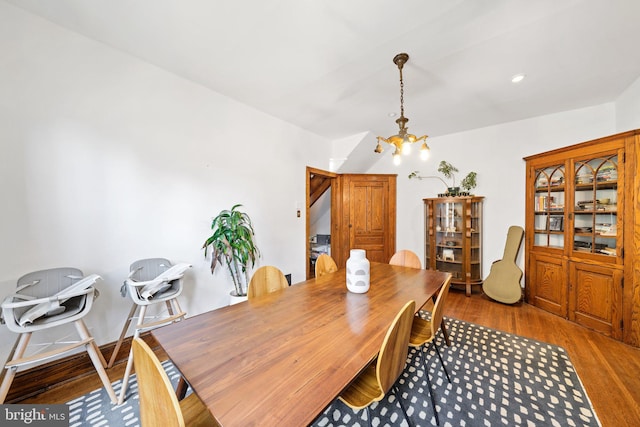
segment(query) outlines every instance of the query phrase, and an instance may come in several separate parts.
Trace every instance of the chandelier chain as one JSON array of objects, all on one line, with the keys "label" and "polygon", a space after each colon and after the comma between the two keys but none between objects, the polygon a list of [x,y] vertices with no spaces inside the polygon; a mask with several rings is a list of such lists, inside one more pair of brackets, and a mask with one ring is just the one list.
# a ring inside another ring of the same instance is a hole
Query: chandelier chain
[{"label": "chandelier chain", "polygon": [[399,67],[400,77],[400,102],[401,112],[400,116],[404,118],[404,108],[403,104],[404,100],[403,93],[404,95],[404,85],[403,80],[402,67]]},{"label": "chandelier chain", "polygon": [[415,135],[408,133],[408,129],[406,125],[409,120],[404,115],[404,89],[403,68],[404,64],[409,60],[409,55],[405,53],[399,53],[393,59],[394,64],[399,68],[400,91],[400,116],[395,121],[399,128],[398,133],[387,138],[380,136],[377,137],[377,144],[374,153],[381,153],[384,151],[382,147],[381,142],[389,144],[394,148],[393,157],[395,165],[400,164],[400,154],[409,154],[411,145],[422,141],[420,149],[420,156],[422,160],[426,160],[429,153],[429,148],[426,142],[428,136],[424,135],[419,137]]}]

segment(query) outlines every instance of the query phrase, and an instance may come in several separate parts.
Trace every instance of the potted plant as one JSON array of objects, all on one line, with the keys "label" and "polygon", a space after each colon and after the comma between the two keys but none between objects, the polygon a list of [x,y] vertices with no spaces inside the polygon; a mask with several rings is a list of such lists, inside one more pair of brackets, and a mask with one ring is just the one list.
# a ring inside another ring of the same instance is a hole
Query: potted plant
[{"label": "potted plant", "polygon": [[455,172],[458,172],[458,169],[446,161],[442,160],[439,165],[437,170],[446,178],[452,180],[452,186],[448,187],[448,191],[449,195],[456,196],[459,192],[459,187],[456,187],[455,182]]},{"label": "potted plant", "polygon": [[[420,176],[418,171],[414,171],[408,175],[408,179],[421,179],[419,180],[430,178],[437,179],[441,181],[447,189],[447,193],[442,193],[438,195],[439,197],[458,196],[458,195],[465,196],[470,195],[471,189],[475,188],[477,184],[476,180],[477,176],[477,172],[469,172],[461,182],[459,187],[456,187],[455,182],[455,173],[459,171],[456,167],[445,161],[441,161],[437,170],[446,178],[452,180],[452,185],[451,187],[441,178],[437,176]],[[460,192],[460,186],[467,191],[464,192]]]},{"label": "potted plant", "polygon": [[259,251],[254,241],[254,232],[250,217],[238,209],[243,205],[237,204],[229,210],[222,210],[212,221],[211,227],[213,234],[207,238],[202,247],[205,251],[205,259],[209,248],[211,248],[211,272],[213,273],[216,267],[221,264],[225,266],[231,275],[234,285],[232,296],[238,296],[242,297],[247,295],[248,275],[248,266],[254,267],[256,258],[259,257]]},{"label": "potted plant", "polygon": [[412,171],[408,176],[409,179],[417,179],[421,180],[426,179],[437,179],[443,183],[444,187],[448,190],[448,184],[441,178],[437,176],[421,176],[419,175],[420,171]]},{"label": "potted plant", "polygon": [[461,181],[460,186],[464,189],[465,189],[468,194],[471,190],[476,187],[477,183],[476,182],[477,173],[472,171]]}]

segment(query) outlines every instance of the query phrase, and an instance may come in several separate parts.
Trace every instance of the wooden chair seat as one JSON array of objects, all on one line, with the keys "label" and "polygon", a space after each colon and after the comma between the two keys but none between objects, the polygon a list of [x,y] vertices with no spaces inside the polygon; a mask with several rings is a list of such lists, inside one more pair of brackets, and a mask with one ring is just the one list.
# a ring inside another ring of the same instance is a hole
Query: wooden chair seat
[{"label": "wooden chair seat", "polygon": [[346,390],[340,395],[340,399],[353,409],[363,409],[375,401],[379,401],[384,397],[385,393],[380,387],[376,377],[376,370],[377,360],[374,360],[363,370],[359,377],[354,380]]},{"label": "wooden chair seat", "polygon": [[414,316],[410,338],[410,346],[419,346],[425,343],[431,342],[434,338],[432,332],[431,321],[418,316]]}]

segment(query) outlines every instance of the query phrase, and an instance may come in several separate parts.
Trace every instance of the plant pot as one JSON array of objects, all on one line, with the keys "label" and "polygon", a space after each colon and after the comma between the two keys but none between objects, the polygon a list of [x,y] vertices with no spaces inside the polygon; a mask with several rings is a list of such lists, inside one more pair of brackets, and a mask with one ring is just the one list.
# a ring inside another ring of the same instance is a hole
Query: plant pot
[{"label": "plant pot", "polygon": [[460,191],[460,187],[448,187],[447,192],[449,196],[456,196],[458,195]]},{"label": "plant pot", "polygon": [[248,300],[248,299],[247,295],[238,295],[234,292],[236,291],[231,291],[230,294],[230,300],[229,305],[232,305],[240,303]]}]

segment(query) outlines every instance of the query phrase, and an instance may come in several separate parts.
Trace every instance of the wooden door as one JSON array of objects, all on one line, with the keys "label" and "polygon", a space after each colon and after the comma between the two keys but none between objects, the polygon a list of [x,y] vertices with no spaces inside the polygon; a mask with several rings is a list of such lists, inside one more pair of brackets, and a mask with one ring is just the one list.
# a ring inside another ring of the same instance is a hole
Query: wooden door
[{"label": "wooden door", "polygon": [[388,182],[382,181],[374,182],[358,180],[352,180],[349,185],[349,191],[351,195],[349,234],[350,248],[357,248],[366,250],[367,258],[371,261],[388,262],[385,251],[385,236],[388,220],[387,216],[388,208],[388,194],[389,186]]},{"label": "wooden door", "polygon": [[583,263],[571,262],[570,267],[569,292],[569,319],[577,323],[617,339],[622,339],[622,281],[623,271],[602,266]]},{"label": "wooden door", "polygon": [[529,303],[550,312],[563,317],[567,317],[567,302],[566,269],[566,262],[562,257],[558,257],[532,253],[530,254],[528,267],[531,280],[529,284]]},{"label": "wooden door", "polygon": [[396,175],[345,174],[339,176],[340,183],[336,188],[335,207],[332,211],[332,229],[332,254],[339,267],[344,266],[349,256],[350,249],[365,249],[367,258],[371,261],[387,263],[395,251],[396,205]]}]

